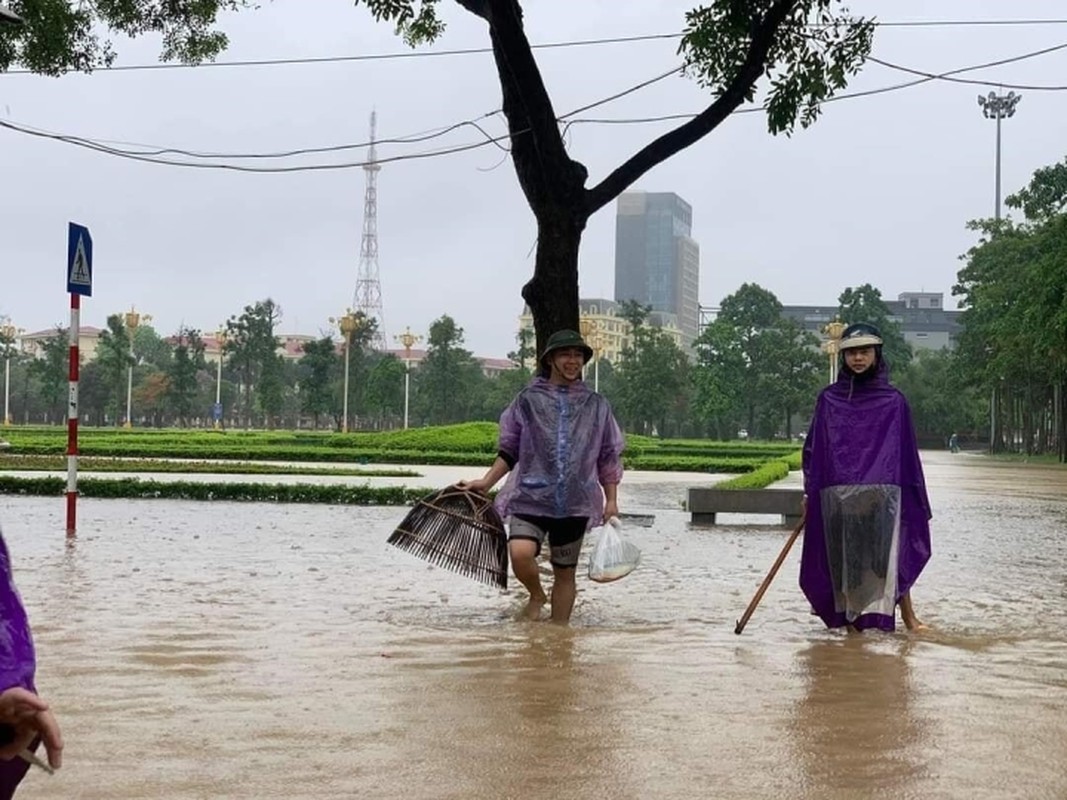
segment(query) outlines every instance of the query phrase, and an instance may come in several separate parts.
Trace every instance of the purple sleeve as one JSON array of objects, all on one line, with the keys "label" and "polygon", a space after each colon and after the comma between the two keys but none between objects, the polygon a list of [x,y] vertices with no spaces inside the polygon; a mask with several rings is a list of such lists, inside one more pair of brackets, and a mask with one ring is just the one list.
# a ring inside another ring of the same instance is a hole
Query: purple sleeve
[{"label": "purple sleeve", "polygon": [[621,482],[623,471],[621,455],[625,447],[625,438],[620,428],[609,408],[605,423],[604,432],[601,438],[601,446],[597,464],[598,470],[598,478],[601,485],[616,484]]},{"label": "purple sleeve", "polygon": [[35,670],[35,653],[27,616],[14,583],[6,544],[0,536],[0,691],[16,686],[32,690]]},{"label": "purple sleeve", "polygon": [[814,485],[815,453],[816,447],[821,445],[819,434],[823,413],[823,405],[821,394],[816,403],[812,418],[802,449],[802,467],[804,490],[805,494],[811,497],[815,489]]},{"label": "purple sleeve", "polygon": [[504,411],[500,417],[499,428],[498,450],[503,454],[510,456],[512,465],[518,460],[520,453],[520,442],[522,427],[522,422],[518,404],[518,397]]}]

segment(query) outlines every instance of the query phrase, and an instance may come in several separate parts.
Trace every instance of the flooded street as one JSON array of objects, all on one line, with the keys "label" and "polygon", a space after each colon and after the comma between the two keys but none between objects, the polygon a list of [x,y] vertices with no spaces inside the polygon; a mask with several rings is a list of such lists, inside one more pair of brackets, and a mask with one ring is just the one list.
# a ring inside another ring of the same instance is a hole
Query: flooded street
[{"label": "flooded street", "polygon": [[54,778],[34,769],[19,796],[56,799],[347,798],[841,798],[1067,798],[1067,469],[989,462],[980,456],[925,453],[933,511],[933,558],[913,592],[917,612],[933,629],[920,634],[830,633],[811,615],[797,584],[800,547],[796,546],[741,637],[732,629],[788,536],[782,527],[739,525],[693,528],[682,508],[685,483],[643,476],[620,487],[622,511],[656,514],[654,527],[628,530],[643,550],[642,567],[618,584],[592,584],[581,569],[573,627],[514,621],[524,597],[520,587],[501,593],[416,559],[384,543],[406,509],[155,501],[82,500],[77,540],[64,542],[62,499],[0,497],[0,519],[38,642],[39,688],[57,709],[67,743],[63,768]]}]

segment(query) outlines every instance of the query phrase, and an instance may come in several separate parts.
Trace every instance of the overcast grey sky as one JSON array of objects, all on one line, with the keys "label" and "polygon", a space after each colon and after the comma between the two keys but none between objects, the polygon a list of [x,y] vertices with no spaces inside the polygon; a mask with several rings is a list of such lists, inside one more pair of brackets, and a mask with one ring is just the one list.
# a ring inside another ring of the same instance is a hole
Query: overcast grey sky
[{"label": "overcast grey sky", "polygon": [[[184,324],[210,332],[245,305],[270,295],[284,308],[281,332],[319,333],[353,301],[359,252],[365,180],[362,168],[267,176],[142,164],[0,129],[0,312],[30,331],[66,323],[65,265],[67,220],[88,225],[94,237],[94,295],[83,303],[82,324],[102,326],[107,315],[137,306],[165,336]],[[816,125],[789,138],[769,136],[762,113],[735,116],[701,142],[643,177],[634,189],[676,192],[694,206],[693,234],[701,246],[701,302],[713,306],[745,282],[757,282],[787,304],[833,304],[843,287],[871,282],[889,299],[906,290],[944,291],[948,305],[961,254],[975,241],[965,221],[993,214],[995,123],[983,117],[975,97],[989,88],[936,81],[902,91],[830,104]],[[250,153],[364,142],[371,110],[377,109],[379,138],[403,136],[482,116],[499,108],[499,89],[490,55],[471,55],[323,64],[117,72],[50,78],[0,74],[0,119],[64,134],[187,149]],[[501,356],[514,347],[521,287],[532,272],[533,221],[504,153],[492,146],[450,156],[386,164],[379,174],[378,227],[385,330],[390,339],[407,326],[420,333],[445,312],[465,328],[468,347],[481,356]],[[277,1],[224,19],[231,45],[223,60],[403,52],[404,44],[347,0]],[[1001,27],[882,27],[875,36],[876,57],[922,70],[940,72],[1067,43],[1067,25]],[[674,41],[539,50],[538,59],[559,115],[627,88],[678,65]],[[525,3],[528,37],[538,43],[679,31],[692,0],[545,0]],[[1030,90],[1003,129],[1003,180],[1005,195],[1025,184],[1033,171],[1067,156],[1067,92]],[[1062,0],[853,0],[852,10],[884,21],[1067,18]],[[591,185],[671,123],[643,125],[578,124],[569,129],[570,152],[589,167]],[[620,118],[700,111],[708,98],[693,82],[674,76],[582,116]],[[583,242],[580,287],[583,297],[613,295],[614,203],[592,219]],[[1067,50],[962,77],[1026,84],[1066,84]],[[485,25],[453,4],[444,3],[449,29],[432,51],[487,46]],[[480,135],[468,128],[424,144],[379,147],[380,158],[475,142]],[[907,81],[909,76],[869,63],[849,89],[870,89]],[[155,62],[157,41],[118,42],[119,65]],[[359,150],[285,164],[359,161],[366,153]],[[483,122],[493,134],[505,131],[498,116]]]}]

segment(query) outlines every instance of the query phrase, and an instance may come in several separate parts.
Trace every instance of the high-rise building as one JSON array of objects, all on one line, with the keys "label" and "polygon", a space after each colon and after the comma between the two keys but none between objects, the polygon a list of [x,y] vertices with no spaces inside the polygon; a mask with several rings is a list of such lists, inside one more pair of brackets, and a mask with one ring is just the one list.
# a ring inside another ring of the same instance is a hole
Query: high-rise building
[{"label": "high-rise building", "polygon": [[692,207],[675,193],[655,193],[634,191],[621,194],[617,203],[615,261],[615,299],[619,302],[634,300],[657,311],[672,314],[677,318],[684,349],[689,349],[699,332],[699,245],[691,237]]}]

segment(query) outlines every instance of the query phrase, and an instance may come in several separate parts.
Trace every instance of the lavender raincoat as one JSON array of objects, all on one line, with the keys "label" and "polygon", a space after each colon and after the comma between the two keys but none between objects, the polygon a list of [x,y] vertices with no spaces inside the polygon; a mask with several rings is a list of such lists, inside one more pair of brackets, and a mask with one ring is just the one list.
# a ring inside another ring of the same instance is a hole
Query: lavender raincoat
[{"label": "lavender raincoat", "polygon": [[[0,536],[0,692],[16,686],[34,691],[35,652],[27,616],[13,580],[8,550],[2,536]],[[12,796],[28,768],[28,763],[18,758],[0,762],[0,800],[6,800]]]},{"label": "lavender raincoat", "polygon": [[821,391],[802,453],[807,514],[799,583],[811,606],[829,628],[851,624],[857,628],[895,629],[895,606],[914,583],[930,557],[930,507],[907,399],[889,383],[886,363],[880,359],[870,378],[854,377],[844,369],[836,382]]},{"label": "lavender raincoat", "polygon": [[496,498],[496,508],[503,518],[516,513],[558,518],[576,516],[588,517],[587,528],[602,524],[604,501],[602,484],[619,484],[623,472],[621,459],[625,441],[607,400],[580,381],[569,385],[557,385],[539,376],[519,393],[500,418],[499,451],[512,466],[508,479]]}]

